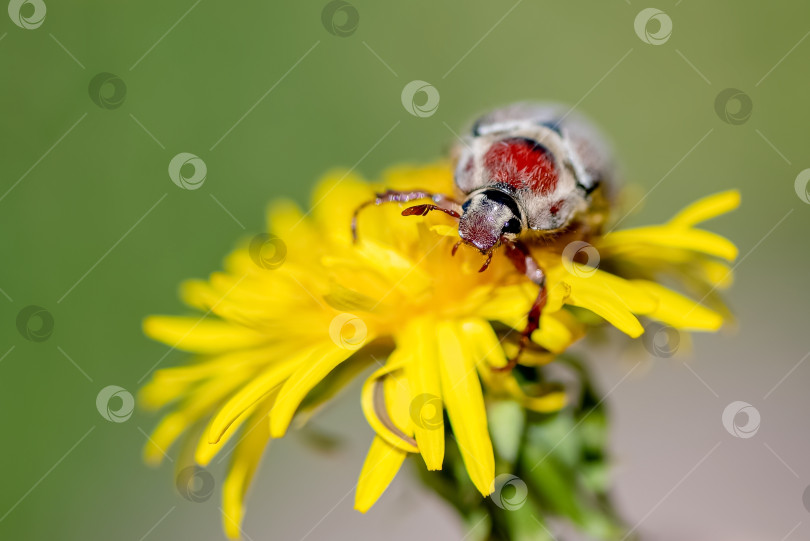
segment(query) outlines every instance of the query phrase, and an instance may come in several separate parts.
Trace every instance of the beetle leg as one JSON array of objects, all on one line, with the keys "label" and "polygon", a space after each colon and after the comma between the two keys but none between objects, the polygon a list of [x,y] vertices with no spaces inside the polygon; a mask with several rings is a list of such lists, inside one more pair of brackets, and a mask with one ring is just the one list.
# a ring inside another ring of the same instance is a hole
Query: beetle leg
[{"label": "beetle leg", "polygon": [[371,205],[379,206],[386,203],[399,202],[407,202],[420,199],[431,199],[436,205],[420,205],[403,210],[403,215],[408,215],[419,214],[424,215],[433,210],[440,210],[456,218],[460,217],[459,213],[456,209],[460,209],[460,203],[449,197],[443,194],[437,194],[421,190],[407,191],[403,191],[387,190],[386,192],[376,194],[375,198],[363,203],[355,209],[351,223],[352,239],[356,243],[358,238],[357,231],[357,222],[360,211]]},{"label": "beetle leg", "polygon": [[482,272],[486,271],[490,264],[492,260],[494,252],[494,250],[490,250],[487,255],[487,257],[483,266],[479,269],[479,273]]},{"label": "beetle leg", "polygon": [[527,247],[520,241],[508,241],[503,243],[508,257],[518,271],[524,274],[534,283],[539,286],[539,292],[528,313],[526,326],[521,333],[518,350],[515,356],[509,360],[506,366],[491,369],[497,372],[507,372],[512,370],[517,364],[521,355],[529,344],[533,332],[539,328],[540,317],[547,301],[547,293],[545,283],[545,275],[537,262],[531,255]]}]

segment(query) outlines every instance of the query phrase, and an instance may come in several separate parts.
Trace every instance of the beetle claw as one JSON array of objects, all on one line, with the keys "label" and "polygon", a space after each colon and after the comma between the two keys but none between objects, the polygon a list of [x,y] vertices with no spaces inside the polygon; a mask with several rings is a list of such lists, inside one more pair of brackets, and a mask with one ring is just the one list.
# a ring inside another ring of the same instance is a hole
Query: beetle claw
[{"label": "beetle claw", "polygon": [[480,267],[479,272],[484,272],[489,266],[491,262],[493,256],[494,250],[490,250],[487,254],[487,258],[485,262],[481,268]]}]

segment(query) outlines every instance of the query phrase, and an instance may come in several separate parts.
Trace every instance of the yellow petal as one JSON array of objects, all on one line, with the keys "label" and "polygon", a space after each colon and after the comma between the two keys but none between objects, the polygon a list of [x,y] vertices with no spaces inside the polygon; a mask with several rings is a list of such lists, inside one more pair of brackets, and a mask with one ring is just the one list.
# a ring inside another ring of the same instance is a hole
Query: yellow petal
[{"label": "yellow petal", "polygon": [[[207,437],[201,437],[198,441],[194,453],[194,461],[201,466],[207,466],[210,462],[223,448],[239,430],[243,423],[248,422],[247,430],[249,430],[258,410],[266,412],[263,418],[267,419],[274,403],[278,388],[278,386],[258,402],[247,408],[225,431],[217,442],[211,443]],[[203,434],[209,434],[211,429],[213,418],[205,428]]]},{"label": "yellow petal", "polygon": [[656,309],[657,305],[656,298],[635,285],[633,282],[601,270],[594,270],[592,275],[584,277],[573,275],[566,276],[565,280],[571,287],[571,295],[585,296],[600,295],[613,299],[619,299],[626,308],[635,314],[646,314]]},{"label": "yellow petal", "polygon": [[369,240],[360,244],[357,250],[359,255],[363,257],[367,265],[373,265],[378,272],[387,278],[389,283],[394,286],[394,291],[400,291],[406,294],[412,291],[418,291],[430,287],[433,282],[432,277],[424,269],[414,265],[414,261],[410,260],[401,253],[390,248]]},{"label": "yellow petal", "polygon": [[280,390],[270,419],[271,436],[278,439],[284,435],[298,407],[311,389],[316,385],[336,366],[351,356],[354,351],[349,349],[344,349],[330,342],[329,344],[317,347],[304,356],[299,368],[289,377]]},{"label": "yellow petal", "polygon": [[485,365],[496,367],[504,367],[507,363],[507,359],[500,341],[497,335],[490,324],[485,321],[478,319],[470,319],[463,321],[460,327],[466,338],[465,340],[468,344],[479,368]]},{"label": "yellow petal", "polygon": [[194,461],[201,466],[207,466],[210,462],[223,448],[239,430],[243,424],[256,410],[257,404],[253,404],[242,412],[242,414],[231,423],[220,436],[216,442],[212,442],[204,435],[210,433],[211,425],[211,420],[203,433],[204,437],[200,438],[194,451]]},{"label": "yellow petal", "polygon": [[188,429],[191,425],[185,414],[178,412],[173,412],[166,415],[158,424],[145,444],[142,451],[142,455],[144,462],[151,466],[157,466],[161,464],[169,449],[179,436]]},{"label": "yellow petal", "polygon": [[[312,211],[314,219],[322,231],[326,231],[330,237],[346,245],[351,244],[351,235],[350,226],[352,215],[357,207],[363,202],[374,198],[373,189],[356,174],[350,171],[334,170],[327,174],[316,186],[312,194]],[[364,223],[365,214],[358,221]]]},{"label": "yellow petal", "polygon": [[[538,286],[528,281],[517,285],[498,287],[489,294],[489,298],[475,314],[488,320],[516,320],[525,319],[530,308],[539,293]],[[549,314],[561,309],[570,292],[570,285],[564,281],[568,274],[564,275],[558,270],[562,267],[557,266],[557,270],[548,275],[546,291],[547,297],[546,305],[543,310],[543,314]]]},{"label": "yellow petal", "polygon": [[[288,253],[288,259],[309,254],[316,257],[318,253],[311,248],[318,245],[311,242],[322,238],[320,232],[313,226],[312,222],[300,209],[296,204],[290,201],[276,201],[269,206],[267,214],[267,231],[282,239],[285,243],[288,250],[293,253]],[[290,242],[292,238],[296,242]]]},{"label": "yellow petal", "polygon": [[440,377],[438,366],[440,361],[434,326],[435,322],[425,318],[415,320],[397,339],[398,348],[410,349],[414,354],[405,365],[405,371],[413,398],[410,408],[416,442],[428,470],[441,470],[445,447],[445,437]]},{"label": "yellow petal", "polygon": [[208,440],[211,444],[218,442],[230,425],[250,407],[273,391],[298,367],[310,357],[314,350],[310,349],[288,358],[276,361],[231,397],[219,410],[209,425]]},{"label": "yellow petal", "polygon": [[412,393],[406,377],[403,370],[393,370],[383,381],[383,388],[386,401],[386,408],[390,413],[391,419],[396,426],[401,428],[402,432],[411,437],[412,442],[413,428],[413,423],[411,419],[411,411]]},{"label": "yellow petal", "polygon": [[494,479],[494,456],[491,440],[488,432],[486,412],[475,360],[466,354],[457,328],[453,322],[440,322],[437,326],[437,333],[441,355],[440,369],[443,400],[466,468],[474,485],[485,496],[492,492]]},{"label": "yellow petal", "polygon": [[245,510],[244,500],[247,492],[269,440],[269,428],[266,419],[268,412],[268,405],[264,405],[252,414],[250,420],[246,426],[244,436],[234,448],[232,460],[223,485],[222,499],[223,525],[225,533],[230,539],[238,539],[241,535],[241,527]]},{"label": "yellow petal", "polygon": [[379,498],[389,485],[399,470],[408,453],[389,444],[377,435],[372,443],[363,466],[357,485],[354,505],[356,510],[365,513]]},{"label": "yellow petal", "polygon": [[729,212],[737,208],[740,203],[740,193],[736,190],[729,190],[705,197],[693,203],[685,208],[669,221],[669,225],[676,227],[680,227],[687,228],[715,217]]},{"label": "yellow petal", "polygon": [[572,344],[584,335],[585,330],[583,324],[569,312],[564,310],[560,310],[547,315],[545,314],[541,316],[540,328],[531,336],[533,341],[553,353],[562,353]]},{"label": "yellow petal", "polygon": [[500,287],[495,289],[490,296],[476,312],[477,315],[489,320],[505,320],[518,319],[526,316],[531,305],[537,294],[537,286],[525,283],[523,284]]},{"label": "yellow petal", "polygon": [[255,346],[266,339],[260,334],[251,329],[214,319],[199,317],[152,316],[145,319],[143,323],[144,333],[151,338],[160,341],[180,350],[198,353],[216,353]]},{"label": "yellow petal", "polygon": [[539,393],[529,395],[523,390],[513,374],[493,373],[490,367],[482,369],[481,374],[488,387],[498,394],[509,396],[513,400],[520,404],[523,408],[541,413],[552,413],[560,410],[568,404],[568,398],[564,390],[551,387],[541,388]]},{"label": "yellow petal", "polygon": [[426,166],[396,166],[384,171],[384,178],[379,188],[393,189],[402,191],[430,189],[437,193],[452,193],[454,189],[453,172],[451,165],[445,161]]},{"label": "yellow petal", "polygon": [[502,391],[518,401],[525,408],[543,413],[556,412],[567,404],[567,397],[563,391],[553,390],[534,396],[527,395],[520,386],[512,372],[507,373],[493,372],[492,367],[505,366],[506,360],[502,347],[490,325],[480,320],[466,320],[461,325],[464,347],[469,351],[468,355],[475,359],[479,359],[479,368],[481,376],[489,387]]},{"label": "yellow petal", "polygon": [[[418,452],[416,442],[412,436],[412,422],[403,423],[400,415],[394,415],[392,405],[392,398],[384,385],[387,378],[413,361],[412,352],[397,348],[390,356],[385,366],[375,371],[364,383],[361,393],[361,404],[365,417],[378,436],[392,446],[406,452]],[[409,410],[409,405],[406,401],[405,410]],[[410,421],[406,417],[405,421]]]},{"label": "yellow petal", "polygon": [[686,249],[711,255],[731,261],[737,257],[738,251],[735,245],[722,236],[706,231],[698,229],[685,229],[669,226],[649,226],[615,232],[605,235],[598,243],[599,249],[610,249],[614,247],[622,248],[627,245],[638,244]]},{"label": "yellow petal", "polygon": [[734,280],[734,275],[731,267],[723,262],[716,260],[705,258],[695,262],[698,267],[701,271],[704,280],[712,286],[722,290],[731,286]]},{"label": "yellow petal", "polygon": [[208,282],[200,280],[186,280],[180,286],[180,297],[184,303],[193,308],[200,310],[204,312],[208,310],[209,302],[209,297],[213,297],[212,289]]},{"label": "yellow petal", "polygon": [[[541,316],[540,328],[532,334],[533,341],[552,352],[558,353],[563,351],[584,334],[583,325],[567,311],[561,309],[569,297],[571,288],[570,284],[558,280],[554,281],[550,280],[547,289],[547,301]],[[528,311],[534,298],[537,294],[536,286],[531,285],[531,290],[524,288],[525,293],[512,293],[512,302],[507,298],[499,298],[494,302],[487,303],[487,310],[480,314],[487,319],[499,321],[510,327],[519,331],[526,326]]]},{"label": "yellow petal", "polygon": [[607,301],[603,298],[599,298],[587,300],[581,300],[574,298],[571,304],[588,309],[606,320],[618,329],[631,337],[636,338],[643,334],[643,328],[637,318],[631,313],[616,303]]},{"label": "yellow petal", "polygon": [[[209,412],[250,375],[235,373],[206,381],[197,387],[178,408],[165,416],[156,427],[145,445],[143,451],[144,460],[147,464],[156,465],[161,463],[167,451],[182,434]],[[157,383],[151,382],[142,392]]]},{"label": "yellow petal", "polygon": [[651,318],[661,321],[679,329],[688,330],[715,331],[724,323],[721,315],[699,304],[695,301],[654,282],[638,280],[634,282],[657,297],[660,301],[658,308],[655,312],[648,314]]},{"label": "yellow petal", "polygon": [[654,311],[657,306],[657,300],[647,292],[628,281],[600,270],[595,270],[592,274],[586,277],[582,277],[571,274],[564,279],[571,284],[571,291],[566,303],[585,308],[597,314],[625,333],[635,338],[643,334],[643,328],[633,313],[645,314]]},{"label": "yellow petal", "polygon": [[[547,300],[546,305],[543,310],[544,314],[556,313],[557,311],[561,310],[566,300],[570,294],[570,284],[564,281],[557,282],[549,282],[547,286]],[[532,283],[533,293],[536,296],[537,292]]]},{"label": "yellow petal", "polygon": [[429,227],[430,231],[431,231],[441,236],[444,236],[456,238],[458,237],[458,225],[437,224]]},{"label": "yellow petal", "polygon": [[349,359],[326,377],[323,383],[318,385],[306,398],[297,411],[293,423],[295,429],[303,428],[326,404],[344,390],[363,372],[371,365],[375,363],[375,359],[371,356],[361,355]]},{"label": "yellow petal", "polygon": [[536,396],[524,394],[520,401],[522,406],[527,409],[541,413],[552,413],[560,410],[566,406],[568,402],[568,398],[565,392],[560,390],[552,390]]},{"label": "yellow petal", "polygon": [[279,344],[273,346],[231,351],[211,357],[204,357],[201,362],[195,362],[185,365],[156,370],[152,379],[161,385],[179,382],[195,383],[213,377],[219,377],[222,373],[252,372],[269,361],[289,352],[293,349],[289,345],[283,346]]},{"label": "yellow petal", "polygon": [[185,380],[176,380],[160,381],[153,378],[138,393],[137,406],[149,411],[155,411],[180,398],[185,395],[196,382]]}]

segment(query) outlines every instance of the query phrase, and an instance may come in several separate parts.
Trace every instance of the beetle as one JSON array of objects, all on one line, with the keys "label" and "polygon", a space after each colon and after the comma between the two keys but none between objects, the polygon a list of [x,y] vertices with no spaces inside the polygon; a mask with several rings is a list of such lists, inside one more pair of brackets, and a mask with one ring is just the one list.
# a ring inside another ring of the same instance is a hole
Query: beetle
[{"label": "beetle", "polygon": [[526,325],[521,334],[517,353],[502,370],[512,370],[529,343],[532,333],[539,328],[540,316],[547,299],[545,274],[529,249],[532,244],[559,237],[586,239],[600,231],[607,217],[611,192],[616,176],[611,153],[597,129],[585,118],[558,104],[518,103],[497,109],[479,118],[453,151],[455,195],[441,194],[427,190],[387,191],[360,205],[354,212],[351,225],[353,240],[357,242],[357,222],[360,211],[367,206],[396,202],[400,203],[429,199],[433,203],[412,205],[401,212],[403,216],[426,215],[433,211],[441,211],[459,220],[458,231],[460,240],[453,248],[453,255],[462,243],[479,250],[487,258],[480,271],[486,270],[496,249],[502,246],[509,260],[540,289],[529,311]]}]

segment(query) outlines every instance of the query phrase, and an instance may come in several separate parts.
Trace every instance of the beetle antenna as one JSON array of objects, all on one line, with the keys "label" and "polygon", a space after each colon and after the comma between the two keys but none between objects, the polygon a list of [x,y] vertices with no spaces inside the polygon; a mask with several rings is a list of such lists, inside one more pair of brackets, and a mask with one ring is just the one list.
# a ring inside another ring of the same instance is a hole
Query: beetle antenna
[{"label": "beetle antenna", "polygon": [[463,242],[463,240],[459,240],[453,247],[451,251],[451,256],[455,256],[456,253],[458,249]]}]

